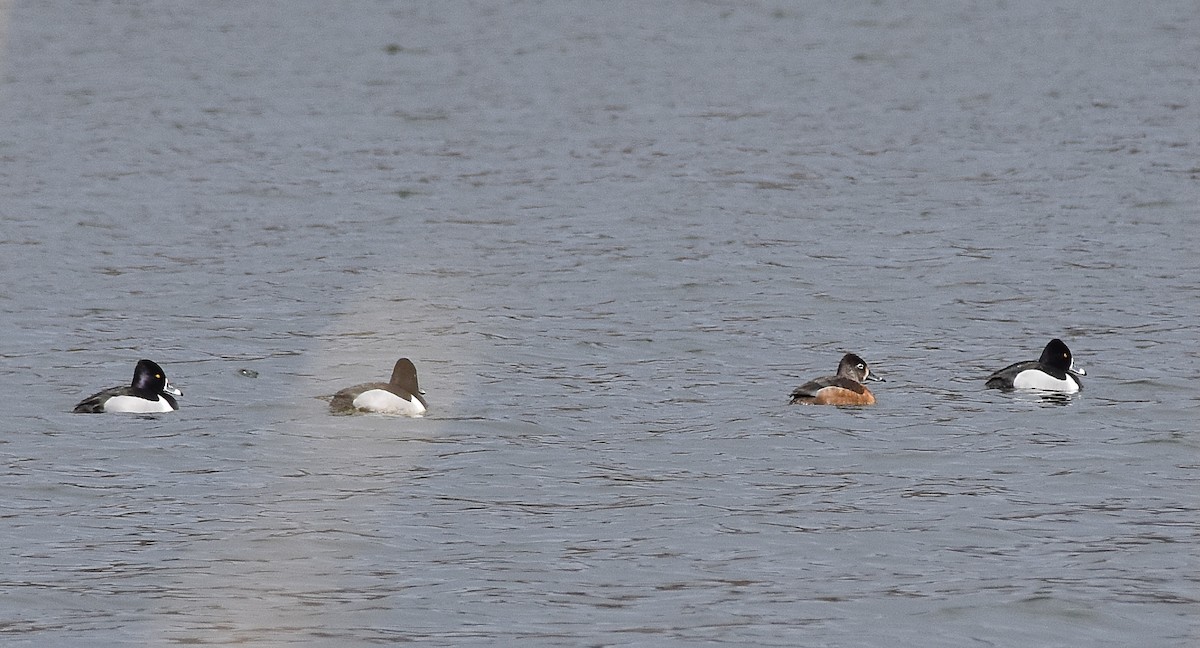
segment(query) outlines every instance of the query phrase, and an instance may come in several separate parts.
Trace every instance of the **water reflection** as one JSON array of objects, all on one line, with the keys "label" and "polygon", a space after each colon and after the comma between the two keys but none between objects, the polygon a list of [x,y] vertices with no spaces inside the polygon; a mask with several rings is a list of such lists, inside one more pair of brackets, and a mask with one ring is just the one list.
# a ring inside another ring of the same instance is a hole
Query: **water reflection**
[{"label": "water reflection", "polygon": [[1008,389],[1001,392],[1013,396],[1017,401],[1029,402],[1047,405],[1064,406],[1071,404],[1075,399],[1081,397],[1082,391],[1072,394],[1060,392],[1055,392],[1036,390],[1032,390]]}]

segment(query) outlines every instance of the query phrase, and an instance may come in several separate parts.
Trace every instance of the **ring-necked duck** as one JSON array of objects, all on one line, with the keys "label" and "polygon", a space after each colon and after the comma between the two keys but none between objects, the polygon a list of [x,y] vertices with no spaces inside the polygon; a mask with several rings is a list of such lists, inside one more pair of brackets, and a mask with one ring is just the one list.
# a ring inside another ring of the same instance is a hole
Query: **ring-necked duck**
[{"label": "ring-necked duck", "polygon": [[1015,363],[992,374],[986,381],[986,388],[1011,389],[1028,389],[1069,393],[1079,392],[1082,386],[1078,376],[1086,375],[1085,371],[1074,366],[1072,353],[1064,342],[1056,338],[1047,343],[1038,361],[1027,361]]},{"label": "ring-necked duck", "polygon": [[345,414],[362,411],[420,417],[427,411],[427,403],[422,396],[424,392],[419,388],[415,366],[408,358],[401,358],[395,364],[390,382],[386,383],[379,382],[356,385],[337,392],[329,403],[332,413]]},{"label": "ring-necked duck", "polygon": [[866,380],[884,381],[873,374],[865,361],[853,353],[848,353],[840,361],[836,375],[812,380],[796,388],[791,394],[790,404],[851,405],[873,405],[876,401],[870,390],[862,383]]},{"label": "ring-necked duck", "polygon": [[174,397],[182,397],[182,392],[169,383],[162,368],[153,361],[142,359],[136,365],[131,386],[116,387],[99,392],[79,403],[74,409],[74,413],[102,413],[106,412],[147,413],[165,412],[177,410],[178,404]]}]

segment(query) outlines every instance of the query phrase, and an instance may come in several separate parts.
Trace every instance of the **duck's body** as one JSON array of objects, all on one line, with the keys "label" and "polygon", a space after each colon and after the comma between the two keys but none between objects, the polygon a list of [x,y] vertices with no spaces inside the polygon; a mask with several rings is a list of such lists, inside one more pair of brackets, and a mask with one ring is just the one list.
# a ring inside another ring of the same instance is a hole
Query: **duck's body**
[{"label": "duck's body", "polygon": [[415,367],[409,359],[401,358],[395,365],[390,382],[379,382],[360,384],[341,390],[335,394],[330,403],[331,413],[347,414],[359,411],[419,417],[425,414],[428,406],[419,387]]},{"label": "duck's body", "polygon": [[874,395],[862,382],[868,380],[882,381],[882,379],[872,375],[866,362],[853,353],[848,353],[840,361],[836,375],[816,379],[805,383],[793,390],[790,396],[790,404],[844,405],[873,405],[876,401]]},{"label": "duck's body", "polygon": [[177,398],[183,393],[168,382],[161,367],[152,361],[144,359],[137,363],[131,385],[111,388],[97,393],[78,403],[73,410],[76,413],[106,413],[110,412],[133,413],[157,413],[178,410]]}]

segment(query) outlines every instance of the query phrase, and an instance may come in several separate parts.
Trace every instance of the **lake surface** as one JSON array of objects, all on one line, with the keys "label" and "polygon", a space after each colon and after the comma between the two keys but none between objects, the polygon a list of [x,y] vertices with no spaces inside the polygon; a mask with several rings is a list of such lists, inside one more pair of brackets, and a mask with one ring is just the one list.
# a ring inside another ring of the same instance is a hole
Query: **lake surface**
[{"label": "lake surface", "polygon": [[[959,3],[515,2],[2,3],[0,75],[0,376],[10,399],[1,425],[0,634],[6,646],[286,645],[789,646],[1194,646],[1200,635],[1200,5],[1189,1]],[[329,415],[323,397],[353,383],[385,379],[399,356],[415,360],[432,409],[426,419]],[[1036,355],[1052,336],[1065,339],[1087,372],[1083,393],[1060,402],[982,389],[988,372]],[[97,390],[126,382],[138,358],[156,359],[184,392],[180,412],[158,416],[73,416],[72,405]],[[845,351],[861,353],[882,377],[873,409],[787,406],[791,387],[832,371]]]}]

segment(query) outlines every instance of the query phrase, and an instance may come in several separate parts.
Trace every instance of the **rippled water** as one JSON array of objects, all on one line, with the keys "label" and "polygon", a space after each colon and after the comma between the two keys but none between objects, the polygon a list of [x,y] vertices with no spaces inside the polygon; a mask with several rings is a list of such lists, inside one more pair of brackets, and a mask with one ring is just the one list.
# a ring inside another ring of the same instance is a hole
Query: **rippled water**
[{"label": "rippled water", "polygon": [[[1194,3],[943,3],[527,2],[503,3],[5,3],[0,91],[0,319],[5,390],[0,632],[6,645],[339,644],[970,646],[1193,645],[1198,636],[1200,285],[1200,11]],[[1083,393],[1060,404],[981,388],[988,371],[1036,354],[1054,336],[1065,338],[1088,373]],[[401,354],[416,360],[432,411],[425,420],[330,416],[322,398],[351,383],[385,379]],[[185,393],[180,413],[147,417],[70,415],[75,401],[128,378],[138,357],[155,358]],[[873,409],[787,407],[790,387],[833,370],[843,351],[860,352],[883,377]]]}]

